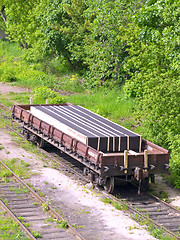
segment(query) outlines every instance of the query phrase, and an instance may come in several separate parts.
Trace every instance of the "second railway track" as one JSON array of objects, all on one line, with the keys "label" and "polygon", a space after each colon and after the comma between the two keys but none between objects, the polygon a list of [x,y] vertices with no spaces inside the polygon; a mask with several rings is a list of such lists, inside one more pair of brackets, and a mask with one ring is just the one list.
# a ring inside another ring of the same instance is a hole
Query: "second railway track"
[{"label": "second railway track", "polygon": [[[5,180],[0,179],[0,197],[3,203],[5,203],[8,208],[17,219],[16,220],[19,221],[18,219],[23,219],[24,225],[24,229],[30,238],[33,239],[33,232],[37,237],[35,238],[48,239],[60,239],[64,238],[68,240],[76,239],[80,239],[84,240],[84,238],[68,223],[51,207],[49,206],[47,201],[45,201],[27,185],[12,171],[0,160],[0,165],[7,169],[11,173],[11,177]],[[57,227],[59,226],[60,228],[63,223],[65,230]],[[55,221],[50,221],[48,220],[54,218]]]}]

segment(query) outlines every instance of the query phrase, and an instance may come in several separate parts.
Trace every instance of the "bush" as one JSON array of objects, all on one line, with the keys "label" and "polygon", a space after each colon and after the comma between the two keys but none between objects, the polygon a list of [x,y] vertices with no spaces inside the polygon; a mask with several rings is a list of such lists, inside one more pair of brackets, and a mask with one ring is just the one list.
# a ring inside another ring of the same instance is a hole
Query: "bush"
[{"label": "bush", "polygon": [[170,148],[171,152],[170,167],[171,167],[170,170],[172,174],[171,178],[170,179],[173,183],[176,188],[180,188],[180,136],[179,134],[174,136],[169,136],[170,138]]},{"label": "bush", "polygon": [[49,104],[61,104],[66,103],[66,100],[64,96],[60,95],[57,96],[49,100]]},{"label": "bush", "polygon": [[60,95],[58,95],[58,93],[53,91],[49,88],[45,86],[46,87],[38,87],[33,90],[34,95],[34,99],[36,103],[40,104],[45,103],[45,100],[48,99],[49,103],[52,104],[61,104],[66,102],[66,100],[64,96]]}]

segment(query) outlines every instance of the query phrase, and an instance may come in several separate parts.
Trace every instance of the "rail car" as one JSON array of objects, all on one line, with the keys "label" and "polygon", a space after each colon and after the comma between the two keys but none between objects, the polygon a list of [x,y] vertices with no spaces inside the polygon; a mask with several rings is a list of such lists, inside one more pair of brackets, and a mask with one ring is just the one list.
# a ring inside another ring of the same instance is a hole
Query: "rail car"
[{"label": "rail car", "polygon": [[22,124],[23,128],[23,133],[29,141],[35,142],[38,146],[43,148],[45,142],[47,142],[69,155],[84,165],[84,173],[91,176],[91,181],[104,187],[105,190],[110,193],[114,190],[115,179],[120,183],[132,182],[134,179],[139,183],[139,187],[143,190],[148,189],[150,178],[153,183],[155,174],[166,173],[169,166],[169,151],[155,144],[144,139],[139,135],[88,110],[82,107],[68,103],[66,104],[52,104],[30,105],[13,105],[12,110],[12,119]]}]

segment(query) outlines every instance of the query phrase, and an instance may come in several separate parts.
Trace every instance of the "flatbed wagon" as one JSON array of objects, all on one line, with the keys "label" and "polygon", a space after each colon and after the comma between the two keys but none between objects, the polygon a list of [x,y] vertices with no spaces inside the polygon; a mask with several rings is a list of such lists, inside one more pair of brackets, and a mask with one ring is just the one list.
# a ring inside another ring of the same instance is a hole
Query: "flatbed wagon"
[{"label": "flatbed wagon", "polygon": [[154,174],[158,174],[167,172],[169,161],[169,151],[144,139],[139,135],[96,114],[84,108],[67,103],[68,104],[53,104],[31,105],[13,105],[12,110],[12,118],[16,121],[20,122],[23,126],[23,132],[27,139],[38,144],[39,147],[43,147],[45,142],[47,142],[55,146],[55,147],[68,154],[84,165],[84,172],[91,175],[91,181],[103,186],[107,192],[112,192],[114,189],[114,180],[118,178],[118,181],[123,183],[132,181],[135,178],[138,182],[142,189],[147,189],[149,184],[149,178],[154,182]]}]

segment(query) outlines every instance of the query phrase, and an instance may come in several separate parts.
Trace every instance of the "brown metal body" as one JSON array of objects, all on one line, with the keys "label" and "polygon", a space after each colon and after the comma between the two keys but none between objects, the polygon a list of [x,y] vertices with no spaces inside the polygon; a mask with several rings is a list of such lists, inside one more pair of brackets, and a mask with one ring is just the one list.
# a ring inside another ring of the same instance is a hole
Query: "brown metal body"
[{"label": "brown metal body", "polygon": [[[104,153],[96,150],[89,146],[88,146],[57,129],[53,126],[38,118],[34,116],[30,113],[30,107],[36,105],[13,105],[12,112],[12,118],[19,121],[23,124],[25,129],[40,137],[56,146],[62,150],[64,146],[69,152],[73,154],[73,157],[79,161],[79,156],[83,159],[83,163],[96,173],[100,174],[103,177],[112,177],[135,176],[135,170],[139,169],[143,170],[144,177],[146,173],[153,174],[157,174],[162,173],[167,171],[167,166],[169,163],[169,151],[159,146],[144,139],[142,141],[141,152],[136,153],[132,151],[128,151],[126,160],[124,156],[124,152],[116,153]],[[147,150],[148,162],[145,162],[145,157],[144,150]]]}]

